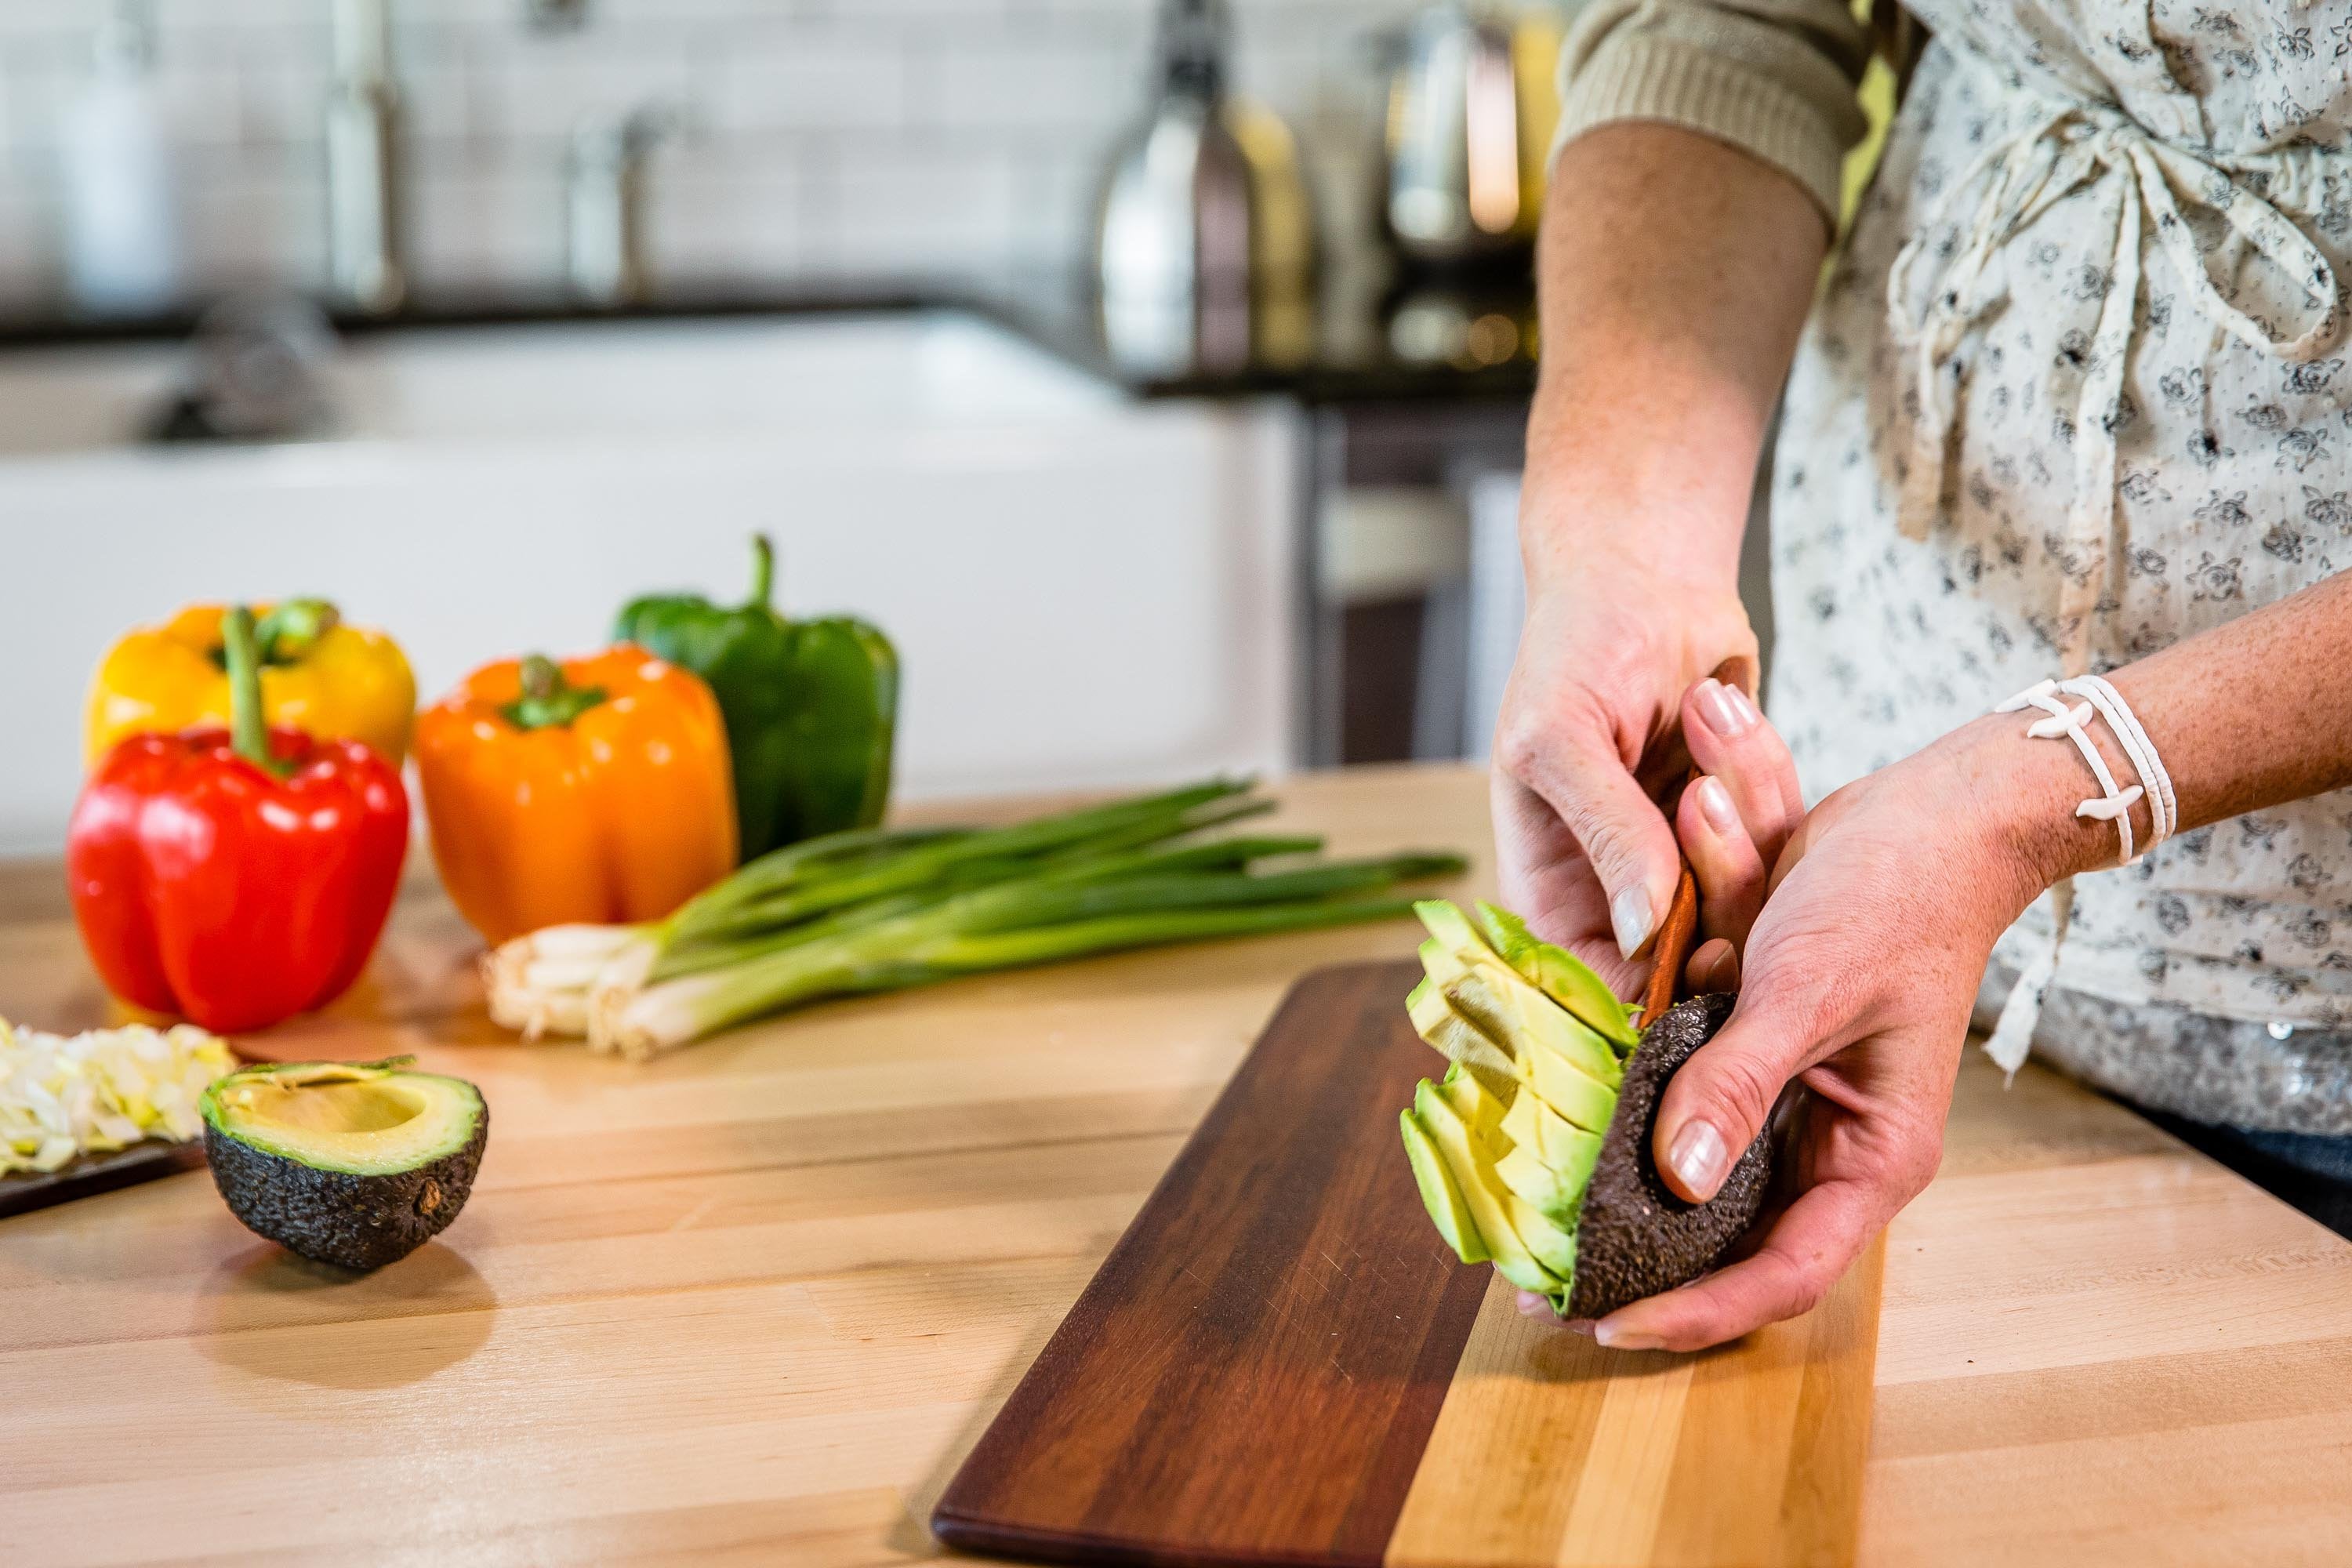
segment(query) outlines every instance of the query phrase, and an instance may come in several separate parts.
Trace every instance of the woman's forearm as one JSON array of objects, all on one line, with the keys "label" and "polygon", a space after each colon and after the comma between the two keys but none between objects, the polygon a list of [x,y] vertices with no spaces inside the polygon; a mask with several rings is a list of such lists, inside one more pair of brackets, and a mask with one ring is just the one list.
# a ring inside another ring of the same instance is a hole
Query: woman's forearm
[{"label": "woman's forearm", "polygon": [[[2149,735],[2175,788],[2178,832],[2352,784],[2352,705],[2343,687],[2352,665],[2352,575],[2343,574],[2107,674]],[[1988,827],[2025,879],[2018,892],[2027,898],[2063,877],[2115,865],[2119,843],[2111,824],[2073,816],[2076,803],[2100,793],[2072,745],[2024,738],[2031,712],[1989,715],[1950,736],[1948,750],[1962,768],[1962,798],[1978,801]],[[2103,721],[2088,727],[2120,785],[2128,786],[2137,773]],[[2152,823],[2145,799],[2131,809],[2136,841],[2145,844]]]},{"label": "woman's forearm", "polygon": [[1761,438],[1791,358],[1829,235],[1818,207],[1791,179],[1752,157],[1696,132],[1657,122],[1628,122],[1594,129],[1563,149],[1553,171],[1538,266],[1543,336],[1540,382],[1528,435],[1525,545],[1532,580],[1587,565],[1595,548],[1631,547],[1671,572],[1727,585],[1734,578]]},{"label": "woman's forearm", "polygon": [[2352,576],[2338,575],[2132,664],[2110,676],[2150,734],[2174,783],[2184,830],[2352,784]]}]

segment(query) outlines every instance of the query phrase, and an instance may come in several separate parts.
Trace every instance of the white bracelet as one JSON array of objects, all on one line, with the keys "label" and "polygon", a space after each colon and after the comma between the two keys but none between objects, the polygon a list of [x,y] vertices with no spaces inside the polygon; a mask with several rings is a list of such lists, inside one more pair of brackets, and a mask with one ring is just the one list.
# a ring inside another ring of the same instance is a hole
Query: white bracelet
[{"label": "white bracelet", "polygon": [[[2129,866],[2137,859],[2129,808],[2144,797],[2149,802],[2151,824],[2147,849],[2170,836],[2177,820],[2177,804],[2169,778],[2149,737],[2116,689],[2101,677],[2086,676],[2062,682],[2045,679],[1996,707],[1996,713],[2037,707],[2049,715],[2028,727],[2028,738],[2047,739],[2063,735],[2072,740],[2101,785],[2102,796],[2083,800],[2074,810],[2078,817],[2114,821],[2117,830],[2122,865]],[[2095,710],[2107,723],[2141,782],[2120,788],[2104,757],[2084,730]],[[2081,705],[2069,707],[2063,697],[2083,698]]]},{"label": "white bracelet", "polygon": [[2077,691],[2096,705],[2130,759],[2142,784],[2147,786],[2151,814],[2150,835],[2143,855],[2177,831],[2178,812],[2173,785],[2151,739],[2121,695],[2105,678],[2086,675],[2062,684],[2060,690]]}]

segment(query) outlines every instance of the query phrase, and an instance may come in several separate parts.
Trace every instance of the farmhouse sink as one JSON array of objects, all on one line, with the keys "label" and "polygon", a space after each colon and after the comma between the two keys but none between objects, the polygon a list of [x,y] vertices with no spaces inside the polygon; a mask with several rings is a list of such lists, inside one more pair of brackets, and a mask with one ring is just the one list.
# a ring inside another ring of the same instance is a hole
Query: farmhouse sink
[{"label": "farmhouse sink", "polygon": [[780,603],[794,614],[849,608],[880,622],[899,643],[906,671],[900,782],[907,795],[1129,784],[1217,769],[1279,768],[1290,755],[1297,413],[1285,403],[1137,403],[979,318],[946,312],[411,330],[371,335],[348,345],[329,372],[335,414],[322,437],[278,444],[156,447],[130,438],[175,384],[176,351],[134,344],[0,355],[0,528],[6,535],[0,658],[12,672],[0,710],[16,762],[0,773],[0,854],[54,848],[79,778],[79,712],[88,673],[112,636],[193,599],[323,594],[404,643],[428,700],[482,659],[538,648],[562,652],[599,643],[622,601],[646,590],[693,585],[722,598],[743,591],[750,531],[770,531],[781,555]]}]

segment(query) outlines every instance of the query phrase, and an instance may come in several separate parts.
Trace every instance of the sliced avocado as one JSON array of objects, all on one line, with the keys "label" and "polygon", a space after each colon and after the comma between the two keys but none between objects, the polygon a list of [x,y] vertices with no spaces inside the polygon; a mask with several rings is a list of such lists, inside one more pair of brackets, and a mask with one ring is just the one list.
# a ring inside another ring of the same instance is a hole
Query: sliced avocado
[{"label": "sliced avocado", "polygon": [[1521,1082],[1558,1115],[1573,1125],[1598,1132],[1605,1129],[1615,1111],[1618,1097],[1614,1091],[1599,1084],[1556,1054],[1541,1048],[1532,1048],[1520,1058]]},{"label": "sliced avocado", "polygon": [[[1455,1063],[1436,1085],[1435,1091],[1455,1110],[1489,1158],[1499,1158],[1512,1147],[1502,1129],[1507,1115],[1507,1101],[1488,1089],[1483,1080]],[[1516,1099],[1517,1085],[1506,1085],[1507,1094]]]},{"label": "sliced avocado", "polygon": [[1559,1224],[1517,1194],[1506,1190],[1502,1195],[1502,1203],[1517,1236],[1531,1256],[1562,1283],[1558,1292],[1545,1292],[1563,1300],[1572,1290],[1577,1260],[1577,1238],[1574,1227]]},{"label": "sliced avocado", "polygon": [[1462,1195],[1434,1142],[1409,1108],[1400,1111],[1401,1131],[1412,1173],[1425,1206],[1443,1238],[1465,1265],[1489,1260],[1491,1255]]},{"label": "sliced avocado", "polygon": [[1465,1067],[1492,1089],[1517,1082],[1518,1069],[1508,1049],[1454,1010],[1435,984],[1424,977],[1408,996],[1408,1013],[1420,1037],[1452,1061]]},{"label": "sliced avocado", "polygon": [[1542,1163],[1530,1149],[1516,1146],[1496,1162],[1496,1177],[1508,1191],[1550,1222],[1572,1232],[1576,1226],[1582,1199],[1590,1181],[1591,1170],[1560,1172]]},{"label": "sliced avocado", "polygon": [[1519,1237],[1507,1205],[1507,1194],[1495,1175],[1491,1158],[1475,1143],[1466,1124],[1432,1083],[1423,1079],[1416,1091],[1412,1114],[1441,1152],[1498,1270],[1517,1288],[1548,1295],[1566,1290],[1566,1283],[1539,1263]]},{"label": "sliced avocado", "polygon": [[461,1079],[408,1070],[401,1058],[371,1064],[323,1063],[267,1064],[246,1068],[215,1080],[200,1099],[207,1156],[217,1186],[233,1213],[251,1230],[310,1258],[354,1269],[374,1269],[405,1256],[450,1224],[468,1197],[487,1139],[488,1110],[478,1088]]},{"label": "sliced avocado", "polygon": [[1580,1173],[1580,1180],[1589,1176],[1601,1142],[1601,1135],[1562,1116],[1538,1094],[1517,1096],[1507,1109],[1502,1130],[1515,1145],[1528,1150],[1546,1165],[1563,1173]]},{"label": "sliced avocado", "polygon": [[1426,973],[1454,1007],[1491,1037],[1509,1041],[1515,1051],[1523,1040],[1546,1046],[1607,1088],[1613,1089],[1623,1077],[1621,1058],[1605,1040],[1481,945],[1466,953],[1432,938],[1418,949]]},{"label": "sliced avocado", "polygon": [[[1491,1162],[1495,1199],[1500,1204],[1515,1235],[1537,1262],[1566,1282],[1570,1281],[1574,1265],[1573,1202],[1563,1206],[1564,1223],[1557,1223],[1541,1205],[1519,1194],[1503,1168],[1529,1159],[1513,1145],[1504,1129],[1508,1113],[1506,1106],[1457,1064],[1433,1090],[1459,1116],[1481,1161]],[[1514,1094],[1514,1100],[1530,1097]],[[1481,1176],[1489,1167],[1482,1163]]]},{"label": "sliced avocado", "polygon": [[1567,1121],[1597,1132],[1605,1128],[1617,1102],[1615,1092],[1581,1071],[1557,1052],[1536,1046],[1518,1055],[1508,1041],[1496,1039],[1454,1007],[1444,991],[1425,978],[1408,997],[1409,1015],[1420,1037],[1454,1063],[1466,1068],[1490,1093],[1510,1101],[1519,1086],[1526,1086]]},{"label": "sliced avocado", "polygon": [[[1544,988],[1496,957],[1449,905],[1421,908],[1433,936],[1420,949],[1427,974],[1408,1003],[1415,1031],[1456,1061],[1443,1084],[1421,1083],[1410,1116],[1439,1156],[1448,1185],[1425,1197],[1434,1215],[1457,1198],[1501,1273],[1522,1289],[1545,1295],[1563,1316],[1599,1318],[1633,1300],[1683,1284],[1717,1265],[1758,1218],[1770,1174],[1769,1137],[1761,1133],[1739,1157],[1714,1200],[1691,1205],[1664,1187],[1651,1149],[1658,1102],[1668,1078],[1728,1019],[1734,999],[1714,994],[1679,1004],[1651,1021],[1621,1064],[1612,1039],[1585,1026]],[[1505,911],[1481,907],[1480,922],[1507,945],[1525,928]],[[1630,1010],[1611,999],[1621,1022]]]},{"label": "sliced avocado", "polygon": [[1465,953],[1474,949],[1482,949],[1501,956],[1456,905],[1445,900],[1423,900],[1413,902],[1414,912],[1433,938],[1450,950]]},{"label": "sliced avocado", "polygon": [[1633,1050],[1639,1037],[1629,1023],[1627,1006],[1590,966],[1565,950],[1537,938],[1519,916],[1482,900],[1475,905],[1477,925],[1491,947],[1517,973],[1617,1047],[1620,1057]]}]

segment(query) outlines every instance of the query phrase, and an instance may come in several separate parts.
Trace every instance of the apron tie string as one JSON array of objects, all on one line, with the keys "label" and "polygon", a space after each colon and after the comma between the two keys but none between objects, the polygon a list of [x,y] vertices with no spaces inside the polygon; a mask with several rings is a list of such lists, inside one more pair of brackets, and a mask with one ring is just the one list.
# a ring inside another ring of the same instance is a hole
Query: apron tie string
[{"label": "apron tie string", "polygon": [[[1905,538],[1924,542],[1938,510],[1957,398],[1951,358],[1977,322],[2009,298],[2005,273],[1992,265],[2007,245],[2059,200],[2115,175],[2123,177],[2110,271],[2071,424],[2076,471],[2061,565],[2064,578],[2059,618],[2062,665],[2068,677],[2085,672],[2090,618],[2109,572],[2116,516],[2116,438],[2148,229],[2179,271],[2194,312],[2257,351],[2290,363],[2315,359],[2332,345],[2336,331],[2336,281],[2332,264],[2303,231],[2224,163],[2160,140],[2112,107],[2069,103],[2051,110],[1991,145],[1946,193],[1899,253],[1888,274],[1888,320],[1893,341],[1910,357],[1912,440],[1902,477],[1896,524]],[[2184,206],[2210,212],[2301,286],[2309,309],[2292,337],[2277,335],[2223,298],[2198,248]],[[1954,238],[1940,236],[1973,191],[1978,200]],[[1928,288],[1916,286],[1929,263],[1939,264]]]}]

